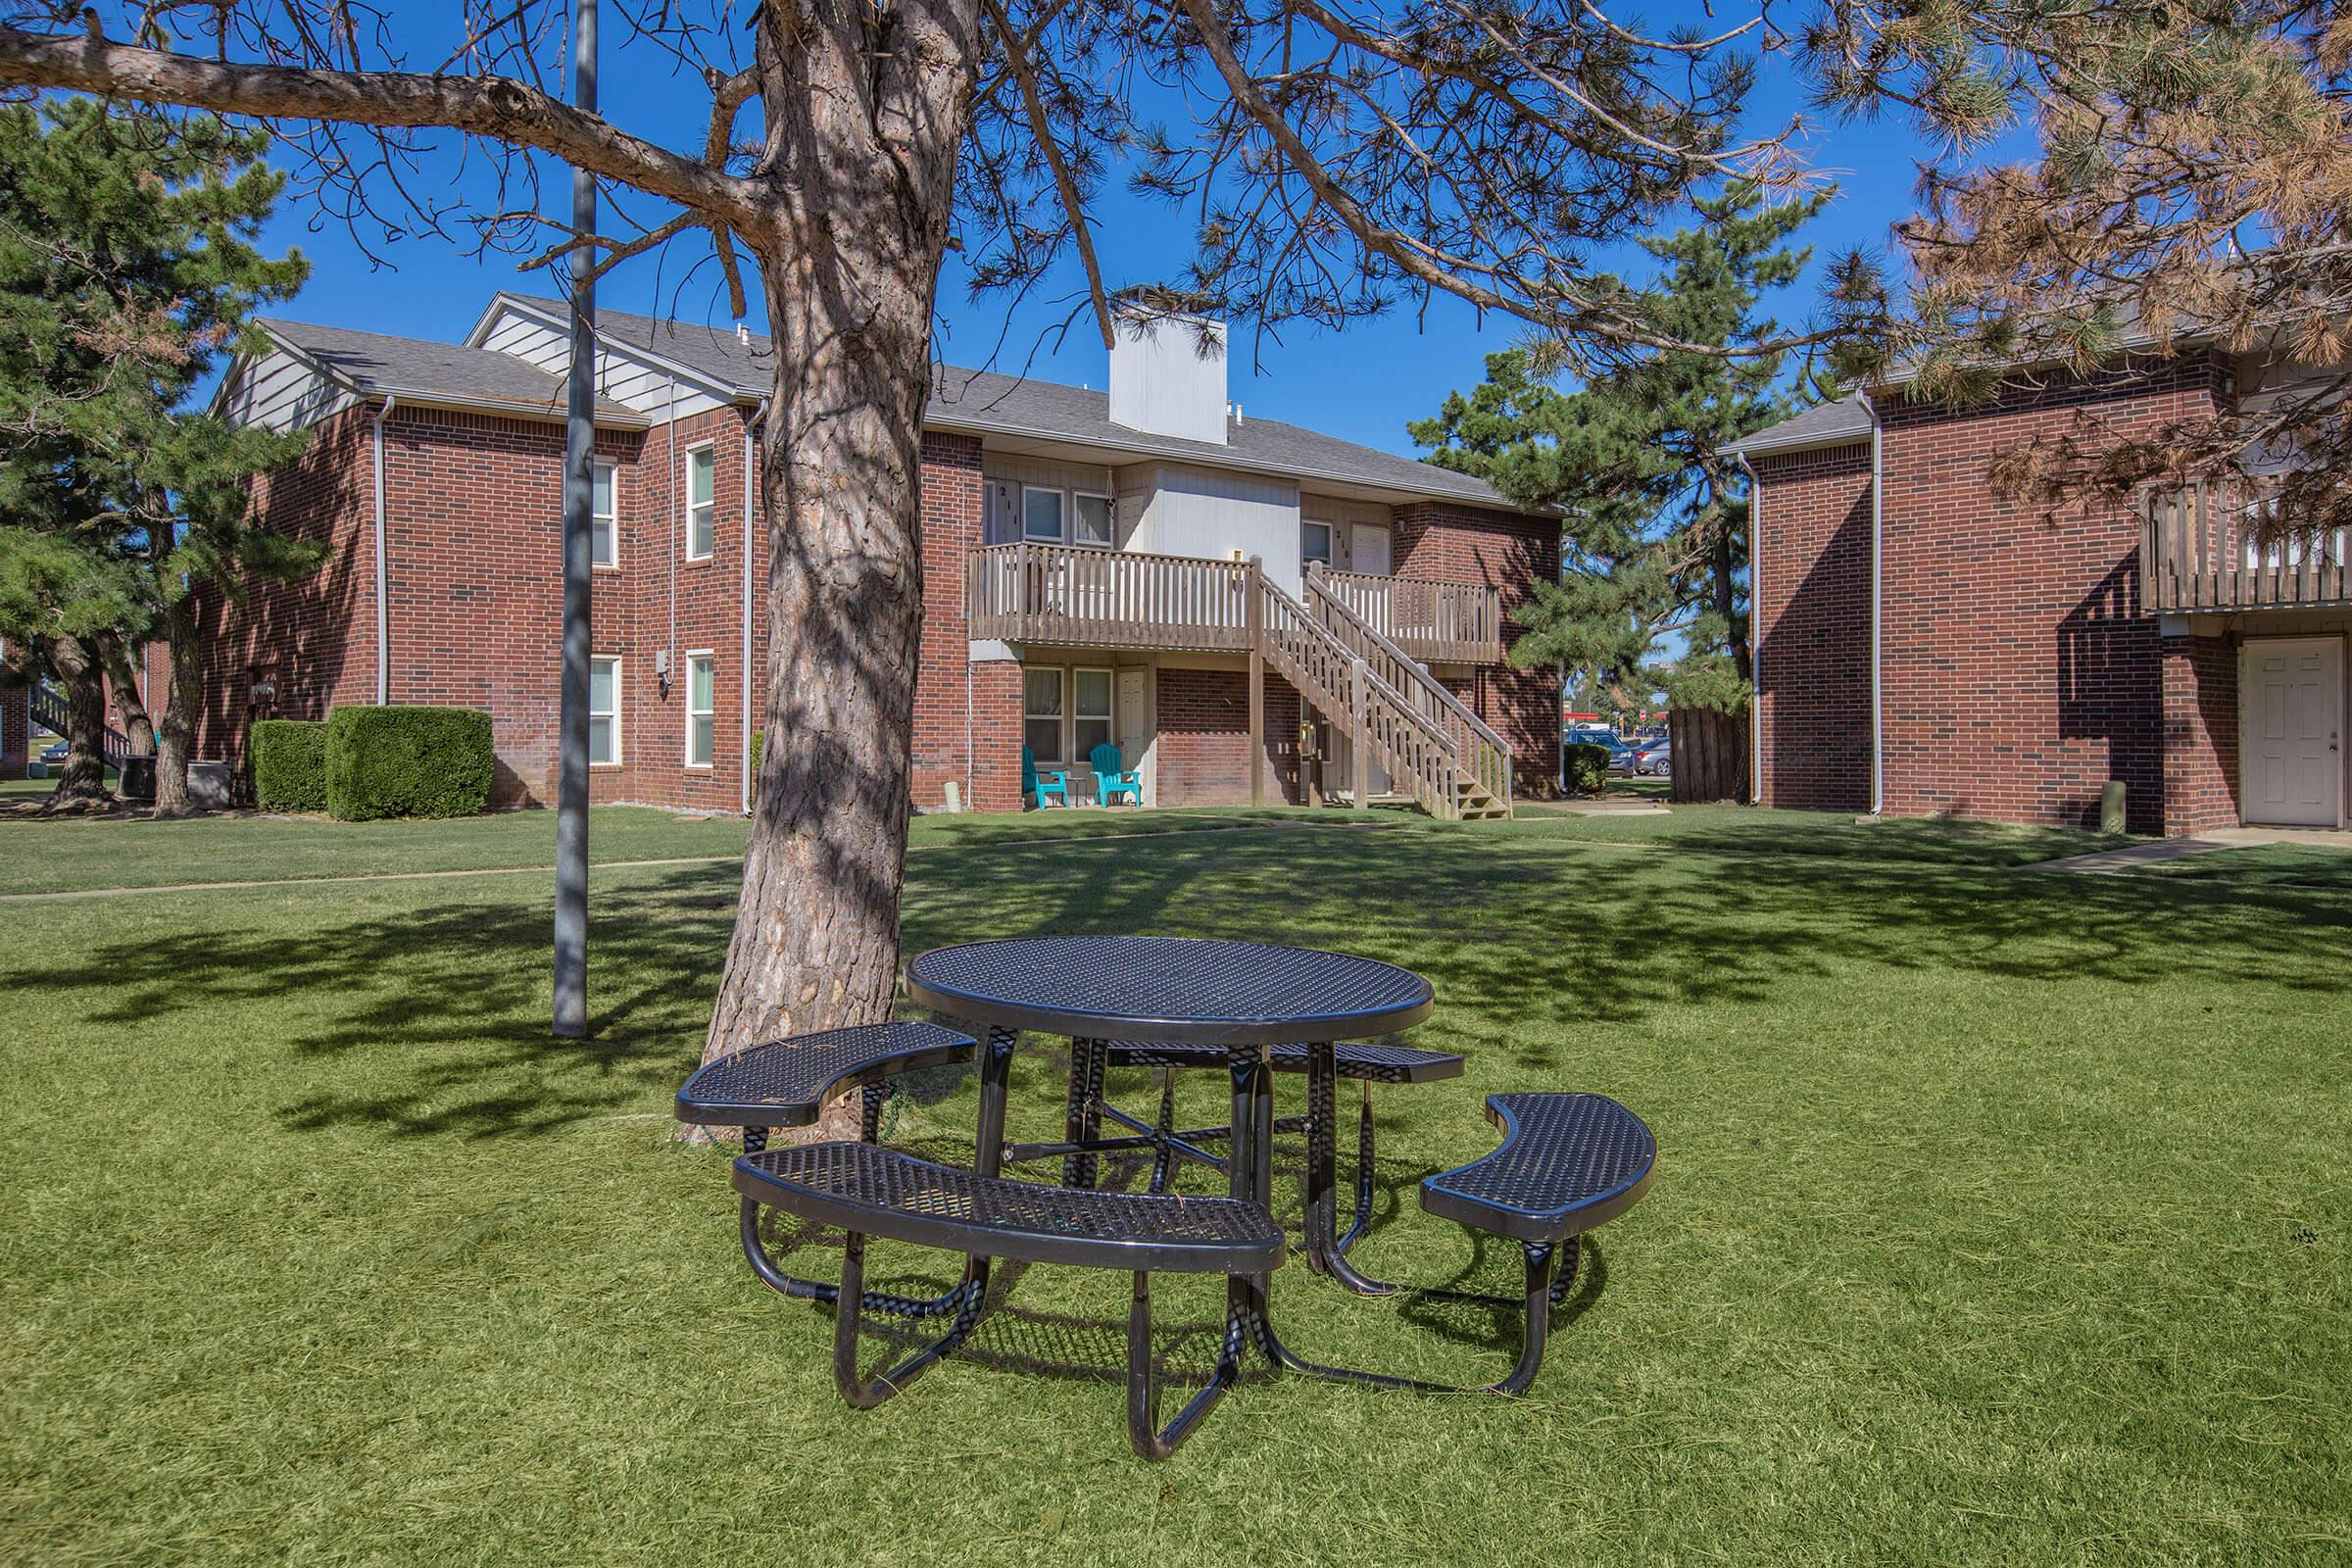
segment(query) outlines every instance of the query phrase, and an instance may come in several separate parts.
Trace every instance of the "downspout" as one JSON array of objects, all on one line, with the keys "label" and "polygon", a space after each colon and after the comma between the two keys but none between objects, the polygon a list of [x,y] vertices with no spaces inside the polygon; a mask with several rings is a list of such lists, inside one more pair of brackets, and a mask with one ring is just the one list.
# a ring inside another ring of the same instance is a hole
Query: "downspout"
[{"label": "downspout", "polygon": [[1884,815],[1885,794],[1883,658],[1883,424],[1879,411],[1866,390],[1857,394],[1872,425],[1871,482],[1872,486],[1871,585],[1871,715],[1872,780],[1870,813],[1873,817]]},{"label": "downspout", "polygon": [[1761,637],[1758,632],[1761,592],[1761,484],[1745,452],[1738,452],[1734,456],[1749,481],[1750,634],[1751,727],[1751,805],[1762,807],[1764,760],[1761,698]]},{"label": "downspout", "polygon": [[741,808],[747,816],[752,809],[753,784],[751,742],[754,693],[753,651],[753,548],[755,537],[755,487],[758,481],[756,430],[764,425],[771,398],[762,398],[746,427],[744,443],[743,562],[742,584],[741,680],[743,687],[741,730],[742,780]]},{"label": "downspout", "polygon": [[676,622],[676,573],[682,541],[681,531],[679,468],[675,410],[677,383],[672,376],[667,391],[665,449],[669,473],[671,534],[666,571],[668,607],[668,627],[665,662],[669,681],[682,681],[685,673],[678,668]]},{"label": "downspout", "polygon": [[376,707],[390,705],[388,592],[388,545],[384,423],[397,403],[397,396],[387,395],[373,419],[373,517],[375,620]]}]

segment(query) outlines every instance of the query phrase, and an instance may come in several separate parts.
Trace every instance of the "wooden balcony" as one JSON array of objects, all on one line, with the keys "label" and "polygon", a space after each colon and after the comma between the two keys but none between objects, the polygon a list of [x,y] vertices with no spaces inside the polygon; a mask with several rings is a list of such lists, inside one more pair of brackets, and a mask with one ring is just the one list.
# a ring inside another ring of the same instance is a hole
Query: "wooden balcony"
[{"label": "wooden balcony", "polygon": [[2352,577],[2347,576],[2348,530],[2297,530],[2278,517],[2275,488],[2268,485],[2218,481],[2182,488],[2145,490],[2141,495],[2143,608],[2153,613],[2223,612],[2352,606]]},{"label": "wooden balcony", "polygon": [[[971,636],[1016,642],[1247,653],[1251,647],[1250,567],[1238,562],[1034,543],[977,549],[967,559],[966,602]],[[1502,656],[1500,596],[1492,588],[1343,573],[1321,574],[1332,595],[1414,658],[1426,662],[1498,662]]]},{"label": "wooden balcony", "polygon": [[1498,662],[1503,659],[1502,614],[1498,590],[1492,587],[1316,570],[1330,593],[1368,625],[1421,662]]}]

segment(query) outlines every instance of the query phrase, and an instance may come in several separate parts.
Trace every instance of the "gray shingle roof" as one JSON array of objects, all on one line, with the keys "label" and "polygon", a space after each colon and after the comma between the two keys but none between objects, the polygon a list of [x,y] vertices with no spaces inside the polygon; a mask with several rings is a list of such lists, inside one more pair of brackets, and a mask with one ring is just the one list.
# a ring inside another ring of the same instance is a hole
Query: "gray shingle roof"
[{"label": "gray shingle roof", "polygon": [[[367,393],[509,407],[522,413],[561,418],[567,405],[564,378],[504,353],[314,323],[261,318],[260,323],[278,339]],[[599,399],[600,421],[643,425],[646,417],[620,404]]]},{"label": "gray shingle roof", "polygon": [[[1302,480],[1379,487],[1516,511],[1486,482],[1421,461],[1359,445],[1280,421],[1250,418],[1230,424],[1227,445],[1155,435],[1114,424],[1108,419],[1108,393],[996,372],[939,366],[923,419],[929,427],[1064,441],[1127,453],[1295,476]],[[770,339],[753,332],[746,343],[730,329],[599,309],[598,331],[609,340],[671,360],[748,398],[765,397],[773,387]],[[543,314],[563,314],[569,308],[558,301],[508,293],[505,297]]]},{"label": "gray shingle roof", "polygon": [[1750,457],[1849,444],[1868,439],[1873,428],[1870,416],[1858,394],[1813,408],[1728,445],[1726,450]]}]

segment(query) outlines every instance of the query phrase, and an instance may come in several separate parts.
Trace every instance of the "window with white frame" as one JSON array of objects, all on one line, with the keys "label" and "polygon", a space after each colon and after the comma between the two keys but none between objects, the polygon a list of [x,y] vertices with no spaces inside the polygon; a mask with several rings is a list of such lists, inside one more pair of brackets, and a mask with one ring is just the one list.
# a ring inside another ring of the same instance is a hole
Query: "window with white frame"
[{"label": "window with white frame", "polygon": [[685,553],[687,560],[709,559],[713,553],[715,533],[715,454],[713,448],[704,447],[687,453],[687,512]]},{"label": "window with white frame", "polygon": [[590,662],[589,731],[589,759],[592,765],[617,765],[621,760],[620,702],[621,698],[621,660],[616,657],[597,656]]},{"label": "window with white frame", "polygon": [[714,751],[715,719],[715,660],[710,652],[697,652],[686,655],[686,762],[688,766],[705,767],[712,765]]},{"label": "window with white frame", "polygon": [[1301,523],[1301,565],[1318,562],[1328,569],[1333,565],[1333,527],[1327,522],[1306,521]]},{"label": "window with white frame", "polygon": [[591,523],[592,564],[598,567],[613,567],[617,565],[617,531],[616,467],[610,462],[598,462],[593,466]]},{"label": "window with white frame", "polygon": [[1115,530],[1113,499],[1107,496],[1080,493],[1074,496],[1072,543],[1108,548],[1113,544]]},{"label": "window with white frame", "polygon": [[1023,486],[1023,536],[1028,540],[1044,542],[1062,542],[1067,538],[1063,493],[1057,489]]},{"label": "window with white frame", "polygon": [[1094,748],[1113,742],[1113,675],[1109,669],[1078,668],[1072,672],[1073,762],[1090,761]]},{"label": "window with white frame", "polygon": [[1063,671],[1058,667],[1024,667],[1024,743],[1040,764],[1061,762],[1065,710]]}]

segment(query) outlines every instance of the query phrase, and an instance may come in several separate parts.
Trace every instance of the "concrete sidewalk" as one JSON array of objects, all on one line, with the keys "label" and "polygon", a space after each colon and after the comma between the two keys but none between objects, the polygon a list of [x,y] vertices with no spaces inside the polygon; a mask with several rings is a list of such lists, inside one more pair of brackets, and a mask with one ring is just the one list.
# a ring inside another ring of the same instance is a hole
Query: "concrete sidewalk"
[{"label": "concrete sidewalk", "polygon": [[2140,842],[2120,848],[2030,864],[2021,870],[2111,875],[2192,856],[2271,844],[2352,850],[2352,832],[2319,829],[2239,827],[2216,830],[2190,837]]}]

